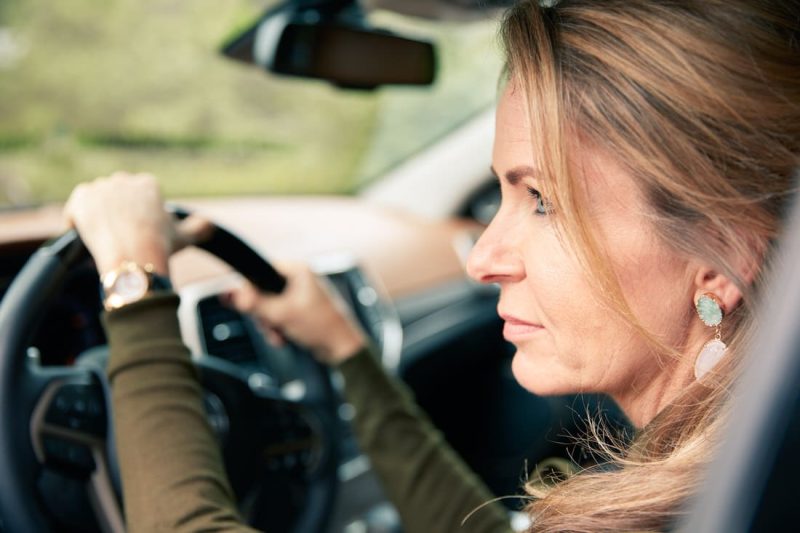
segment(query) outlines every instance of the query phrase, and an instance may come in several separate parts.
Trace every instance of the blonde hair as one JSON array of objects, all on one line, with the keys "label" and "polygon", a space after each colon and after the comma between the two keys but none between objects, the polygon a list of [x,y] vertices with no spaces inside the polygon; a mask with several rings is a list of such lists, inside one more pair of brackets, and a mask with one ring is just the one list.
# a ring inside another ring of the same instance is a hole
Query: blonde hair
[{"label": "blonde hair", "polygon": [[[511,7],[501,26],[509,76],[528,96],[536,165],[544,177],[542,190],[554,206],[555,222],[610,306],[655,345],[659,344],[657,333],[644,330],[630,310],[608,258],[586,219],[585,195],[580,178],[571,164],[571,154],[582,146],[596,146],[615,157],[635,180],[647,202],[655,233],[681,256],[702,260],[733,280],[744,296],[742,304],[724,321],[729,352],[712,383],[695,383],[648,425],[625,451],[608,450],[608,468],[581,473],[547,490],[532,484],[528,488],[535,497],[528,508],[533,518],[532,532],[662,530],[679,517],[686,499],[695,492],[725,423],[728,392],[756,324],[751,310],[769,266],[772,247],[781,228],[781,216],[794,193],[793,174],[800,152],[800,6],[797,0],[563,0],[548,8],[529,0]],[[662,352],[678,357],[679,347],[660,347]]]}]

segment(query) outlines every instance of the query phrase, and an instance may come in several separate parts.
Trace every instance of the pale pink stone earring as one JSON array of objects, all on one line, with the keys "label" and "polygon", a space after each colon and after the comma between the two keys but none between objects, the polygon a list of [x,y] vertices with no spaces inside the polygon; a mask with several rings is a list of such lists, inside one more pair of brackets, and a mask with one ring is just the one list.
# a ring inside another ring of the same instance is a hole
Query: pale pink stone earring
[{"label": "pale pink stone earring", "polygon": [[697,380],[701,380],[722,358],[725,354],[727,347],[725,343],[721,340],[721,325],[724,314],[721,302],[713,293],[705,293],[698,298],[696,305],[696,309],[699,317],[705,325],[715,328],[715,334],[714,338],[705,344],[696,358],[694,370],[695,376]]}]

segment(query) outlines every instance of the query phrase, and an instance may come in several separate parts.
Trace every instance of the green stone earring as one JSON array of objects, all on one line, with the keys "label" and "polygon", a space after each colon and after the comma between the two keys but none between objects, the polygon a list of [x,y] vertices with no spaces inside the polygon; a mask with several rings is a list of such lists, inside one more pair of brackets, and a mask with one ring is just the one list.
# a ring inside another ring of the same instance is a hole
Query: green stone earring
[{"label": "green stone earring", "polygon": [[727,347],[725,343],[721,340],[721,325],[724,315],[723,309],[720,301],[713,293],[705,293],[698,298],[696,305],[696,310],[699,317],[705,325],[715,328],[715,334],[714,338],[705,344],[696,358],[694,372],[697,380],[702,379],[722,358],[725,354]]}]

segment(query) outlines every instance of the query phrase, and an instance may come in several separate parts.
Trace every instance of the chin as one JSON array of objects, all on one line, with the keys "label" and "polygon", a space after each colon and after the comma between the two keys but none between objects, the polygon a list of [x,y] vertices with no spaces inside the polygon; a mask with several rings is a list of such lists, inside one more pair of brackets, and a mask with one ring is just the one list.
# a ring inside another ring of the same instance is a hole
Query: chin
[{"label": "chin", "polygon": [[561,364],[556,358],[536,357],[526,353],[522,350],[518,349],[512,361],[512,373],[519,384],[528,391],[537,395],[544,396],[562,395],[579,392],[579,383],[574,379],[578,377],[577,371],[573,371]]}]

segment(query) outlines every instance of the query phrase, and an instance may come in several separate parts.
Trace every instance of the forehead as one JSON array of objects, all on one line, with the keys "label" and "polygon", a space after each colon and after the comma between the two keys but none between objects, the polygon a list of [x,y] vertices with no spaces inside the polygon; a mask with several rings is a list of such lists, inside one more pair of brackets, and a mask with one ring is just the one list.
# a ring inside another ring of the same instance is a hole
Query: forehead
[{"label": "forehead", "polygon": [[527,101],[523,92],[511,81],[505,88],[500,98],[497,109],[496,117],[495,148],[500,144],[512,144],[524,151],[526,148],[529,153],[528,157],[532,159],[532,147],[530,114]]}]

